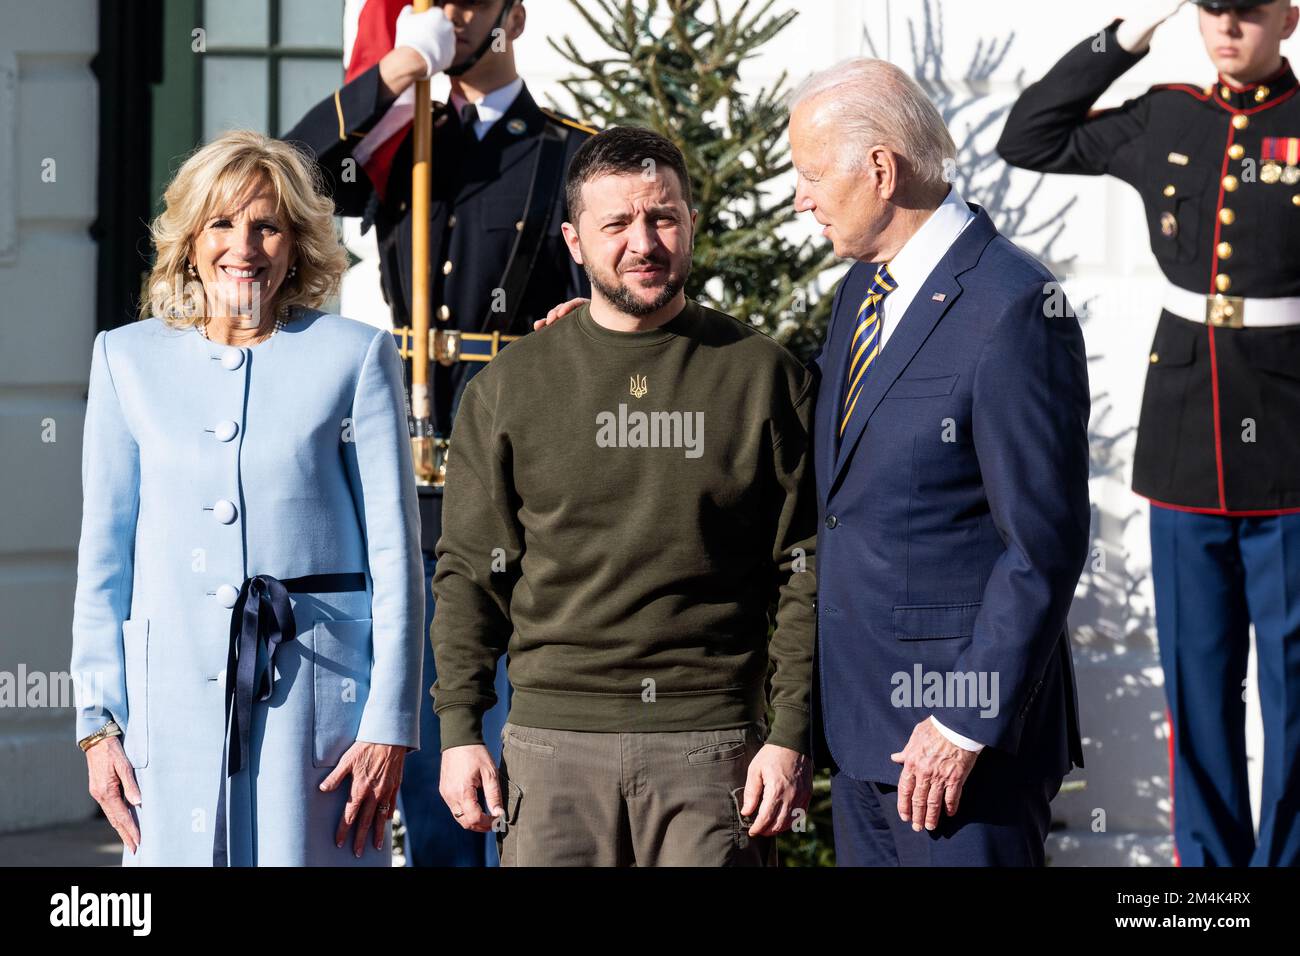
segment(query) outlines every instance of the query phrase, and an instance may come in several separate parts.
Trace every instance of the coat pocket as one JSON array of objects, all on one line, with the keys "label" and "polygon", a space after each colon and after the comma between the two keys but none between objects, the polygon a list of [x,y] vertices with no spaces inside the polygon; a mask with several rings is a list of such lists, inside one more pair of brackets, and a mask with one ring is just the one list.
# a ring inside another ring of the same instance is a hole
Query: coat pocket
[{"label": "coat pocket", "polygon": [[893,624],[896,639],[910,641],[938,640],[972,636],[981,602],[947,605],[921,605],[895,606],[893,610]]},{"label": "coat pocket", "polygon": [[1160,262],[1175,263],[1194,261],[1198,252],[1202,213],[1207,200],[1207,186],[1212,176],[1217,180],[1217,174],[1196,166],[1171,164],[1153,171],[1145,188],[1144,198],[1148,217],[1150,246]]},{"label": "coat pocket", "polygon": [[884,395],[885,399],[905,399],[947,396],[951,394],[955,386],[958,375],[952,375],[918,378],[898,378]]},{"label": "coat pocket", "polygon": [[372,619],[323,620],[316,623],[312,631],[314,708],[313,719],[313,767],[336,766],[343,754],[356,740],[370,687],[372,656]]},{"label": "coat pocket", "polygon": [[148,653],[149,619],[143,618],[124,621],[122,626],[128,721],[123,731],[123,751],[132,768],[139,769],[146,767],[148,763]]}]

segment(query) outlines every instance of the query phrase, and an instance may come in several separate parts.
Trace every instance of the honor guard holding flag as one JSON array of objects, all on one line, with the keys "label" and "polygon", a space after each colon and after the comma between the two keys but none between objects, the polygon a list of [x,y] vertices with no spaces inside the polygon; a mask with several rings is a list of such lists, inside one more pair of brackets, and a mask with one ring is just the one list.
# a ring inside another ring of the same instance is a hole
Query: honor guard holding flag
[{"label": "honor guard holding flag", "polygon": [[[1090,108],[1106,89],[1144,56],[1155,28],[1183,4],[1166,2],[1151,16],[1118,20],[1072,49],[1013,106],[997,149],[1008,163],[1043,172],[1117,176],[1138,190],[1145,204],[1151,245],[1168,285],[1149,357],[1133,470],[1133,489],[1149,500],[1157,628],[1171,724],[1171,787],[1176,855],[1183,865],[1295,865],[1300,862],[1300,431],[1300,88],[1280,46],[1298,24],[1292,0],[1196,0],[1201,36],[1219,75],[1208,85],[1164,84],[1107,111]],[[1264,740],[1261,819],[1254,835],[1247,777],[1244,686],[1251,624],[1255,627]]]},{"label": "honor guard holding flag", "polygon": [[[394,332],[410,372],[413,440],[420,496],[428,626],[434,604],[427,584],[434,572],[434,547],[441,533],[441,488],[453,418],[468,380],[555,303],[590,294],[585,277],[569,255],[560,230],[568,215],[562,186],[569,159],[593,130],[538,106],[515,68],[513,45],[526,27],[523,0],[416,3],[421,12],[393,0],[367,0],[361,10],[346,84],[318,103],[284,138],[310,147],[341,215],[363,217],[363,232],[376,228],[383,291],[392,311]],[[460,828],[438,794],[440,763],[438,721],[427,698],[420,729],[424,748],[408,756],[401,794],[408,860],[415,865],[478,865],[495,862],[495,839]],[[484,738],[499,749],[509,693],[501,666],[497,706],[485,716]],[[428,103],[428,79],[440,71],[452,77],[450,103]],[[426,688],[437,676],[428,640],[423,664]]]}]

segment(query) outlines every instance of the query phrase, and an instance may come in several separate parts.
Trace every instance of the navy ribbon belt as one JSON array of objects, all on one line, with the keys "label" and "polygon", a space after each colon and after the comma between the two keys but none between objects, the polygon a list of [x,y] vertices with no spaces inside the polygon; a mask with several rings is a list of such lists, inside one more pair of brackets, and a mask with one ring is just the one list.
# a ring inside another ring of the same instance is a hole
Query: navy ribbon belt
[{"label": "navy ribbon belt", "polygon": [[[227,665],[225,672],[225,725],[227,729],[223,751],[223,769],[214,831],[213,866],[229,866],[226,839],[226,780],[248,765],[251,758],[250,738],[254,700],[267,700],[273,692],[275,653],[280,645],[295,638],[297,631],[289,593],[334,593],[366,590],[366,575],[360,572],[310,575],[282,580],[263,574],[253,576],[244,581],[232,611]],[[261,649],[266,651],[266,666],[259,675],[258,664]]]}]

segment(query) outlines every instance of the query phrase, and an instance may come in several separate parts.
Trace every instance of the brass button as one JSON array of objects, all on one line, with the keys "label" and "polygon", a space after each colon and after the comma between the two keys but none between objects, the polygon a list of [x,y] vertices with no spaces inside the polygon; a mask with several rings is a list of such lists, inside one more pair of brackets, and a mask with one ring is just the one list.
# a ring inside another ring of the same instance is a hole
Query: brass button
[{"label": "brass button", "polygon": [[1233,117],[1231,122],[1233,127],[1238,130],[1244,130],[1249,124],[1249,118],[1243,114],[1235,114]]},{"label": "brass button", "polygon": [[1214,89],[1213,84],[1209,84],[1204,87],[1203,91],[1205,95],[1209,96],[1213,94]]},{"label": "brass button", "polygon": [[1235,211],[1226,207],[1219,210],[1219,221],[1225,225],[1230,225],[1234,223],[1235,219]]},{"label": "brass button", "polygon": [[454,213],[449,216],[447,224],[448,228],[454,228],[457,222],[457,218]]},{"label": "brass button", "polygon": [[451,319],[451,310],[445,303],[439,307],[437,315],[440,320],[447,321]]},{"label": "brass button", "polygon": [[453,270],[453,264],[451,260],[448,260],[443,263],[442,271],[444,275],[450,275]]},{"label": "brass button", "polygon": [[1176,189],[1174,185],[1170,184],[1164,187],[1163,191],[1163,195],[1167,197],[1171,197],[1175,195]]},{"label": "brass button", "polygon": [[1220,259],[1226,259],[1231,257],[1233,249],[1230,243],[1225,241],[1218,244],[1216,248],[1216,253]]},{"label": "brass button", "polygon": [[1230,88],[1226,86],[1222,86],[1220,89],[1220,93],[1223,99],[1227,99],[1231,94]]},{"label": "brass button", "polygon": [[1152,352],[1150,355],[1150,362],[1153,364],[1158,363],[1159,359],[1158,353]]},{"label": "brass button", "polygon": [[516,222],[515,227],[518,232],[522,232],[524,225],[524,220],[520,220]]},{"label": "brass button", "polygon": [[1236,176],[1230,175],[1225,175],[1222,180],[1222,185],[1225,191],[1232,192],[1238,188],[1239,182]]},{"label": "brass button", "polygon": [[1219,292],[1227,292],[1231,285],[1230,277],[1226,274],[1220,273],[1215,276],[1215,286]]},{"label": "brass button", "polygon": [[1254,98],[1256,102],[1261,103],[1265,101],[1271,92],[1267,86],[1261,85],[1256,90],[1254,94]]},{"label": "brass button", "polygon": [[1292,201],[1293,205],[1300,206],[1300,194],[1294,194],[1292,197]]},{"label": "brass button", "polygon": [[1240,144],[1234,144],[1229,148],[1228,153],[1229,157],[1234,160],[1240,160],[1244,155],[1244,147]]}]

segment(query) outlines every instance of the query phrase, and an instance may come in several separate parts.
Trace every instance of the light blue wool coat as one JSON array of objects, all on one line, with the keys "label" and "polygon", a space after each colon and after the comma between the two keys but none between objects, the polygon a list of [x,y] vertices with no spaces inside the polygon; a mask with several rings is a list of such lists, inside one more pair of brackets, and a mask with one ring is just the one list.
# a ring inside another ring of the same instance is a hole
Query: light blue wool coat
[{"label": "light blue wool coat", "polygon": [[253,704],[250,762],[228,781],[227,831],[230,865],[391,865],[391,824],[381,852],[368,847],[357,861],[350,838],[340,850],[333,841],[352,778],[328,794],[317,788],[354,740],[418,747],[424,600],[417,510],[400,359],[391,334],[339,316],[301,309],[271,338],[253,347],[228,347],[151,319],[99,334],[94,343],[83,450],[84,507],[74,612],[72,670],[79,678],[77,739],[114,718],[141,791],[138,854],[123,851],[125,865],[211,865],[215,816],[223,774],[224,692],[232,606],[244,578],[259,573],[286,579],[312,574],[366,572],[368,591],[291,595],[297,634],[276,652],[272,694]]}]

